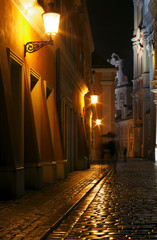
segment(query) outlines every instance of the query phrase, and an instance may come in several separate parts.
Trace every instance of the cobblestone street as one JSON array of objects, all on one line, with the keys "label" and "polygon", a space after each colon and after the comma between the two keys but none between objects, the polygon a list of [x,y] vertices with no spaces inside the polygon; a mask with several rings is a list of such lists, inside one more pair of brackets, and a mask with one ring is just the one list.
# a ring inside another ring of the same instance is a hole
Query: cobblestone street
[{"label": "cobblestone street", "polygon": [[24,196],[19,199],[12,200],[8,201],[0,201],[0,239],[7,240],[24,240],[22,239],[31,240],[39,240],[47,231],[52,226],[70,210],[73,206],[79,202],[82,198],[99,180],[111,170],[107,165],[103,165],[93,164],[88,170],[82,171],[76,171],[69,174],[67,178],[63,181],[59,181],[55,184],[45,186],[42,190],[38,191],[28,190],[27,191]]},{"label": "cobblestone street", "polygon": [[138,240],[143,239],[157,239],[157,165],[150,161],[134,160],[130,160],[126,163],[120,161],[117,166],[117,171],[109,176],[104,178],[87,197],[75,210],[48,238],[49,240],[66,239],[108,239],[110,240],[117,239],[121,240],[126,239],[134,239]]}]

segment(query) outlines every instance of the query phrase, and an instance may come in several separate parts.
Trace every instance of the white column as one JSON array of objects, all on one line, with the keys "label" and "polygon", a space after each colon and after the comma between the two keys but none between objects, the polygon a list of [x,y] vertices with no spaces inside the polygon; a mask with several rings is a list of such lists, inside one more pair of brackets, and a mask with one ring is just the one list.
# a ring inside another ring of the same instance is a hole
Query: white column
[{"label": "white column", "polygon": [[149,72],[149,59],[147,49],[147,44],[146,33],[144,33],[143,36],[144,50],[144,70],[143,68],[144,71],[143,72],[145,73]]},{"label": "white column", "polygon": [[[137,41],[134,41],[133,44],[133,59],[134,57],[133,62],[133,79],[136,79],[137,77]],[[134,85],[133,87],[135,87]]]},{"label": "white column", "polygon": [[[153,70],[154,72],[153,67],[153,59],[154,57],[153,44],[147,44],[147,47],[146,48],[148,52],[149,60],[149,78],[150,82],[154,79],[154,77]],[[150,84],[150,88],[152,88],[154,87]]]}]

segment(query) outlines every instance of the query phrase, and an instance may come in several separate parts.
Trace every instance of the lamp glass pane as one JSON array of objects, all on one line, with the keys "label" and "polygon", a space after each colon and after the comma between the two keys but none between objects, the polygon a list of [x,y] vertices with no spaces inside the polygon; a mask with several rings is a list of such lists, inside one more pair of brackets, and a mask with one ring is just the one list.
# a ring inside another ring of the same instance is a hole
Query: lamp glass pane
[{"label": "lamp glass pane", "polygon": [[91,95],[91,103],[93,104],[97,103],[97,95]]},{"label": "lamp glass pane", "polygon": [[54,36],[58,31],[60,16],[60,14],[56,13],[46,13],[42,15],[44,16],[43,17],[45,29],[45,33],[48,34],[52,33]]},{"label": "lamp glass pane", "polygon": [[100,119],[96,119],[96,125],[100,125],[101,124],[101,120]]}]

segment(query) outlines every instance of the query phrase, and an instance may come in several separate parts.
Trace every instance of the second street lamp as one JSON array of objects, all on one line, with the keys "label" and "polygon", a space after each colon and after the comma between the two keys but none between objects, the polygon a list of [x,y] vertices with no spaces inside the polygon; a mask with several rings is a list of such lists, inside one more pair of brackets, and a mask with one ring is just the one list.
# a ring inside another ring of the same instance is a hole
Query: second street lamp
[{"label": "second street lamp", "polygon": [[96,95],[92,95],[90,96],[91,98],[91,102],[92,104],[96,104],[98,100],[98,96]]},{"label": "second street lamp", "polygon": [[100,126],[99,125],[101,124],[101,120],[100,119],[96,119],[96,125]]}]

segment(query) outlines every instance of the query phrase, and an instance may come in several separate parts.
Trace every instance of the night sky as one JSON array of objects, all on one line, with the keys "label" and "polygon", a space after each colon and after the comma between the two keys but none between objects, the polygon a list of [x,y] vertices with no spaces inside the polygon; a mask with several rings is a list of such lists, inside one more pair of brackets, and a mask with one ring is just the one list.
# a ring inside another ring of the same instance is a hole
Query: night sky
[{"label": "night sky", "polygon": [[133,4],[132,0],[96,0],[98,1],[92,0],[87,0],[87,5],[89,17],[93,38],[95,49],[95,53],[106,59],[110,58],[110,57],[113,52],[117,54],[122,58],[125,59],[126,71],[131,71],[126,68],[130,68],[127,65],[131,64],[132,52],[132,48],[131,39],[133,35]]}]

